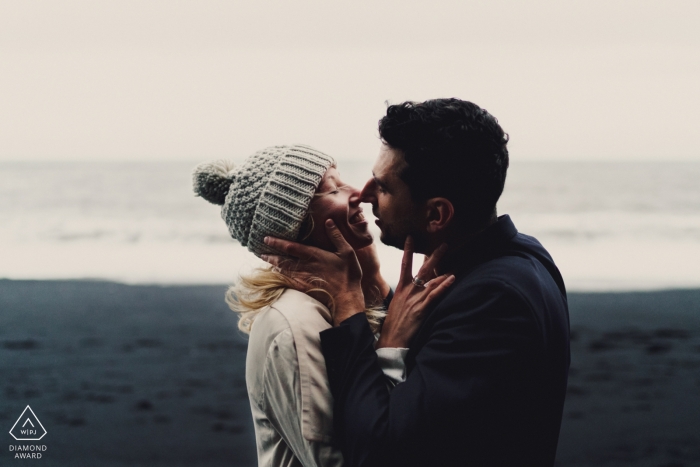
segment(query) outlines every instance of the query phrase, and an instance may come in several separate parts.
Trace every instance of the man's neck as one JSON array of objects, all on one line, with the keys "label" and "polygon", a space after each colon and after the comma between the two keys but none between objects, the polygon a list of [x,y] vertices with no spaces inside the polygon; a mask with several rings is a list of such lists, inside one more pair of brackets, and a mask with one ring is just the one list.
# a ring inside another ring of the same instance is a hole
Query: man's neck
[{"label": "man's neck", "polygon": [[430,255],[445,242],[448,246],[448,255],[450,251],[460,250],[466,245],[475,237],[492,225],[498,221],[495,213],[486,223],[482,223],[477,226],[465,227],[456,225],[452,228],[428,237],[427,242],[428,247],[424,254]]},{"label": "man's neck", "polygon": [[442,271],[444,265],[466,248],[473,240],[476,237],[489,227],[499,221],[495,213],[487,222],[482,224],[477,227],[469,228],[455,228],[444,233],[444,235],[434,237],[429,239],[430,252],[429,255],[433,253],[441,244],[446,243],[448,248],[437,268],[439,273],[445,273],[449,271]]}]

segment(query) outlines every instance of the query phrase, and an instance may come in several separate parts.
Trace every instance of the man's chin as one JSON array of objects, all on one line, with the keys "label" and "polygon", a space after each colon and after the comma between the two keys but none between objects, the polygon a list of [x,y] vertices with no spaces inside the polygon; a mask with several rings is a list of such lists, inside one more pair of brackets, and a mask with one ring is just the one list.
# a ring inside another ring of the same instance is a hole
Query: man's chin
[{"label": "man's chin", "polygon": [[380,241],[386,245],[402,250],[405,248],[405,241],[408,235],[411,235],[413,242],[413,248],[415,253],[421,253],[425,251],[428,244],[425,233],[415,231],[409,234],[393,235],[382,232],[380,236]]},{"label": "man's chin", "polygon": [[400,239],[394,236],[381,232],[380,241],[384,244],[398,249],[403,250],[405,241],[400,241]]}]

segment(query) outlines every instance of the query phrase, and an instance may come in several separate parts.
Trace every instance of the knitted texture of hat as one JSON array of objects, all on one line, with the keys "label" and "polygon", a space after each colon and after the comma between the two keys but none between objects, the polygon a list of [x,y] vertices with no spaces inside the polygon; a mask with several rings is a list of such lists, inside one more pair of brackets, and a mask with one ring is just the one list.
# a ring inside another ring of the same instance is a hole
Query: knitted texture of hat
[{"label": "knitted texture of hat", "polygon": [[[336,164],[332,157],[307,146],[294,145],[270,147],[257,152],[245,160],[243,164],[234,169],[224,163],[202,164],[196,168],[193,176],[195,193],[216,204],[223,204],[221,214],[228,227],[230,235],[257,256],[267,253],[278,253],[262,242],[267,235],[290,240],[296,240],[314,194],[327,169]],[[220,195],[228,183],[228,191],[223,200]]]}]

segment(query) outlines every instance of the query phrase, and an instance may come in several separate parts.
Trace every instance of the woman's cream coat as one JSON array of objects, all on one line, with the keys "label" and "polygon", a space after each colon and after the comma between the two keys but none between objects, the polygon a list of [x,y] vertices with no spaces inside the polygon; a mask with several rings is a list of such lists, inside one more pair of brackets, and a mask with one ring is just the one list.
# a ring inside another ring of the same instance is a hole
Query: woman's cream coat
[{"label": "woman's cream coat", "polygon": [[[255,428],[259,467],[318,466],[341,466],[343,462],[341,451],[333,444],[333,402],[329,387],[324,358],[321,351],[319,333],[331,327],[331,317],[327,307],[304,293],[289,289],[281,295],[280,299],[257,316],[251,331],[246,362],[246,380]],[[404,380],[403,349],[381,349],[379,361],[390,385]]]}]

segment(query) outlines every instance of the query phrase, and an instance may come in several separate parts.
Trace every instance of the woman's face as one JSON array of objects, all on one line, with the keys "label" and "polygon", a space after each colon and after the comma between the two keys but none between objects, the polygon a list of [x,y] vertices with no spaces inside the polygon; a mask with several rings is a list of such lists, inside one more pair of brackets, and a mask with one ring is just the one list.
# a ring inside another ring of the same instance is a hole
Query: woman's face
[{"label": "woman's face", "polygon": [[360,191],[342,182],[338,170],[334,167],[330,167],[326,172],[309,207],[314,223],[313,230],[304,242],[329,251],[336,251],[326,232],[325,221],[329,218],[333,220],[348,243],[356,250],[369,246],[373,241],[373,237],[369,231],[368,224],[363,215],[360,205]]}]

